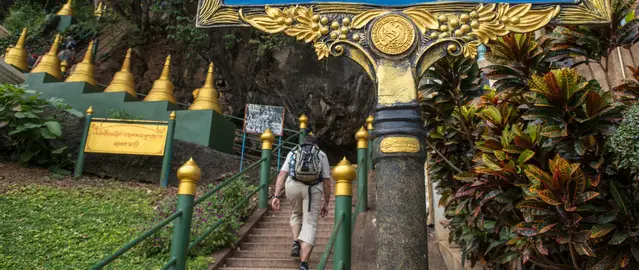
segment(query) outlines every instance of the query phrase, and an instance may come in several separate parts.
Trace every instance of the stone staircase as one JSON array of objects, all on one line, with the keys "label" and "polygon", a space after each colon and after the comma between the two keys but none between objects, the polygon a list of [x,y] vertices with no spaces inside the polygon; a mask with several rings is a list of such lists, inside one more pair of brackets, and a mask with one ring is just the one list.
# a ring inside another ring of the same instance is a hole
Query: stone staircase
[{"label": "stone staircase", "polygon": [[[219,269],[234,270],[244,269],[251,270],[299,269],[299,258],[290,257],[292,242],[291,229],[289,223],[291,208],[289,200],[285,198],[281,198],[281,211],[268,210],[249,232],[244,241],[240,243],[238,248],[234,250],[231,256],[226,258]],[[315,270],[317,266],[328,241],[333,228],[335,207],[334,196],[331,196],[331,200],[329,204],[329,213],[326,217],[320,218],[315,246],[309,260],[309,267]],[[333,261],[329,259],[326,269],[331,269]],[[333,182],[332,192],[334,189],[334,184]]]}]

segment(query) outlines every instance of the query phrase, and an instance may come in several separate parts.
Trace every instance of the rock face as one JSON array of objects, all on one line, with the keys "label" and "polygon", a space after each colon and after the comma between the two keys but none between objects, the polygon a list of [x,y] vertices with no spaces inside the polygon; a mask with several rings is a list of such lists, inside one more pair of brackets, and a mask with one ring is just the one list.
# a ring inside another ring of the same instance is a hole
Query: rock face
[{"label": "rock face", "polygon": [[[346,57],[332,57],[326,60],[319,61],[311,45],[287,40],[280,46],[275,46],[258,56],[259,45],[252,41],[256,31],[248,29],[216,29],[209,31],[215,41],[208,52],[189,54],[177,45],[164,42],[158,42],[134,49],[133,72],[136,76],[136,86],[138,93],[146,93],[150,90],[152,82],[159,77],[164,57],[170,53],[172,57],[172,80],[175,85],[175,95],[179,103],[193,102],[192,92],[203,84],[207,63],[201,59],[210,59],[215,63],[217,87],[221,97],[220,102],[225,114],[243,117],[245,105],[251,103],[286,107],[285,124],[287,128],[298,130],[297,118],[303,113],[308,115],[313,133],[318,136],[332,164],[344,155],[354,162],[356,150],[354,134],[365,123],[365,119],[372,111],[376,97],[375,89],[371,80],[359,66]],[[100,60],[96,71],[99,83],[108,84],[114,73],[118,71],[125,54],[126,48],[114,48],[109,54],[112,58]],[[230,34],[235,40],[233,47],[224,45]]]},{"label": "rock face", "polygon": [[[93,174],[103,177],[115,178],[124,181],[131,181],[159,183],[162,165],[162,157],[152,156],[141,156],[85,153],[85,161],[84,172]],[[226,173],[237,172],[239,167],[240,161],[239,157],[219,152],[207,147],[181,141],[175,141],[173,145],[172,161],[169,176],[169,185],[177,185],[178,181],[176,174],[178,168],[192,156],[202,171],[202,176],[198,185],[213,183]],[[63,134],[64,142],[75,160],[77,153],[83,131],[84,119],[71,116],[65,113],[60,113],[59,121],[63,124]],[[259,166],[254,170],[250,171],[249,175],[250,183],[259,183]]]}]

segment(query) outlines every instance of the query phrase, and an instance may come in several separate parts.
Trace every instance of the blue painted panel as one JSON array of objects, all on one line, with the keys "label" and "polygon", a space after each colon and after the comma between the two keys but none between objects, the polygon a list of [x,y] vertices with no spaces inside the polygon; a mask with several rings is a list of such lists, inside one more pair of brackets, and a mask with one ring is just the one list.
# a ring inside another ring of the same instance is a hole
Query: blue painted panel
[{"label": "blue painted panel", "polygon": [[575,0],[466,0],[454,1],[448,0],[444,1],[436,0],[349,0],[311,0],[307,1],[301,0],[223,0],[224,5],[240,5],[244,6],[257,5],[274,5],[301,4],[324,3],[334,3],[357,4],[362,4],[382,6],[404,6],[437,2],[454,2],[477,3],[535,3],[539,4],[544,3],[575,3]]}]

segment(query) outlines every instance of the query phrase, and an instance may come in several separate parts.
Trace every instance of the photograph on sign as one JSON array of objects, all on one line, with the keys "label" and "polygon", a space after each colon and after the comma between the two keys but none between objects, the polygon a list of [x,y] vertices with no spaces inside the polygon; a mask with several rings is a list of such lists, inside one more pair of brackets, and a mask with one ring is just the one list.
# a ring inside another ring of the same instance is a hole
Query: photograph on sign
[{"label": "photograph on sign", "polygon": [[244,126],[244,132],[251,134],[261,134],[268,128],[270,128],[272,133],[276,136],[283,136],[285,107],[272,106],[253,104],[247,104],[245,109]]},{"label": "photograph on sign", "polygon": [[168,128],[166,125],[156,125],[125,123],[111,123],[91,122],[84,152],[120,154],[140,155],[157,156],[163,156],[165,147]]}]

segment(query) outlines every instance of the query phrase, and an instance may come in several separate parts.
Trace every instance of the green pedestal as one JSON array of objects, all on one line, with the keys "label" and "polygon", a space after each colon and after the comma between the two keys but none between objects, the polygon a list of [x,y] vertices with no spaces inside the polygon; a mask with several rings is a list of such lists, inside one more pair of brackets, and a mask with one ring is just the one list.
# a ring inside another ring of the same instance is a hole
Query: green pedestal
[{"label": "green pedestal", "polygon": [[207,146],[216,150],[226,153],[233,153],[233,144],[235,137],[235,124],[223,116],[212,110],[194,110],[192,111],[184,110],[182,111],[176,111],[176,128],[175,137],[176,139],[189,142]]},{"label": "green pedestal", "polygon": [[60,33],[64,32],[69,27],[70,27],[74,20],[72,16],[58,16],[60,19],[56,27],[56,31]]},{"label": "green pedestal", "polygon": [[92,105],[95,117],[102,118],[113,117],[106,112],[111,109],[124,111],[134,116],[143,116],[142,119],[149,120],[168,121],[171,111],[176,111],[177,116],[176,125],[175,139],[206,146],[225,153],[233,153],[233,143],[235,136],[235,126],[232,122],[221,115],[211,110],[185,111],[175,104],[165,101],[144,102],[125,92],[104,93],[98,88],[83,82],[62,82],[58,79],[46,73],[34,73],[27,76],[25,84],[27,89],[39,91],[44,99],[54,97],[63,99],[66,104],[80,111],[84,112]]}]

